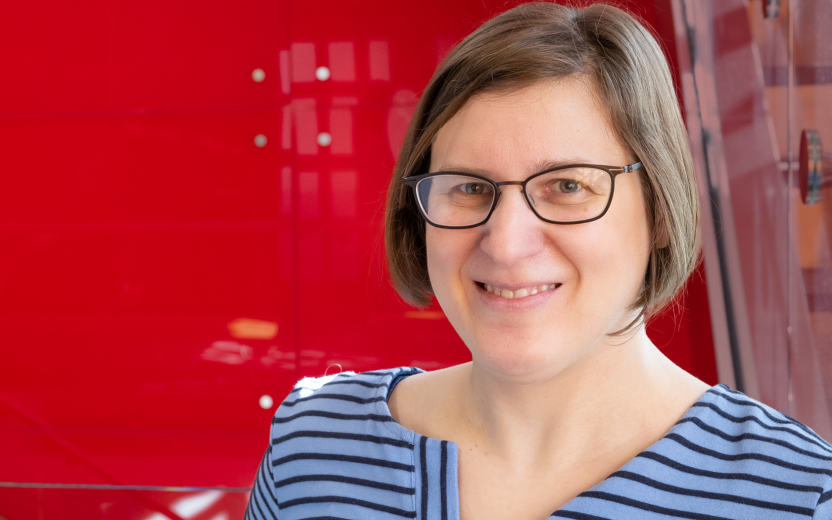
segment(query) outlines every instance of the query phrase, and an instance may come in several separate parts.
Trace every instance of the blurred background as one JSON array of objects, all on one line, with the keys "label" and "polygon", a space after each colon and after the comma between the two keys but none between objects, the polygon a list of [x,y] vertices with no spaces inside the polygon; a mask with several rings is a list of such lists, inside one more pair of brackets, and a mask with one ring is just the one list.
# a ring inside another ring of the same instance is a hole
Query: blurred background
[{"label": "blurred background", "polygon": [[[380,223],[387,183],[417,98],[448,49],[482,22],[519,2],[499,0],[404,0],[74,1],[3,1],[0,19],[0,515],[0,520],[56,519],[227,520],[241,517],[276,407],[300,377],[410,365],[432,370],[469,360],[469,354],[437,305],[421,311],[403,304],[388,284]],[[710,384],[725,383],[783,411],[832,439],[832,41],[832,4],[827,0],[623,0],[616,2],[649,25],[667,54],[687,123],[702,197],[703,261],[675,306],[648,324],[648,335],[673,361]]]}]

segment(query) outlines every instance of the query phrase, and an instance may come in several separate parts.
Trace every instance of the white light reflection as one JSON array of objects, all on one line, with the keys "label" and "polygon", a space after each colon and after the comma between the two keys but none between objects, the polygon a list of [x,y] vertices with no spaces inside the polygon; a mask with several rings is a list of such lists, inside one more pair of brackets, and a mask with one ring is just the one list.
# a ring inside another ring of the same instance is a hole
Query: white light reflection
[{"label": "white light reflection", "polygon": [[202,353],[201,357],[205,360],[233,365],[240,365],[252,359],[253,355],[253,351],[250,346],[241,344],[234,341],[216,341]]},{"label": "white light reflection", "polygon": [[290,105],[287,105],[282,108],[282,114],[281,121],[282,119],[281,140],[281,147],[286,150],[290,149],[292,140],[291,134],[292,128],[292,109]]},{"label": "white light reflection", "polygon": [[288,50],[281,50],[279,53],[279,62],[280,74],[281,90],[285,94],[290,94],[290,54]]},{"label": "white light reflection", "polygon": [[211,490],[180,499],[172,504],[171,509],[178,515],[185,519],[189,519],[198,515],[212,506],[223,496],[223,492],[216,490]]},{"label": "white light reflection", "polygon": [[356,81],[355,55],[353,42],[334,42],[329,44],[329,63],[333,81]]},{"label": "white light reflection", "polygon": [[317,142],[320,146],[324,146],[324,147],[328,146],[332,143],[332,139],[331,134],[330,134],[326,132],[323,132],[317,135]]},{"label": "white light reflection", "polygon": [[319,176],[318,172],[301,172],[298,177],[299,205],[299,216],[306,218],[317,218],[320,212],[319,189]]},{"label": "white light reflection", "polygon": [[401,147],[403,143],[406,131],[416,107],[418,96],[415,92],[405,89],[396,91],[392,99],[390,109],[387,120],[387,125],[388,143],[394,158],[398,156]]},{"label": "white light reflection", "polygon": [[314,43],[305,43],[296,42],[291,45],[291,66],[292,80],[295,82],[315,82],[315,47]]},{"label": "white light reflection", "polygon": [[316,108],[316,100],[312,98],[294,99],[292,103],[293,108],[291,111],[294,117],[294,123],[296,152],[301,155],[314,155],[318,153],[318,149],[317,138],[318,132]]},{"label": "white light reflection", "polygon": [[316,69],[315,74],[316,78],[320,81],[325,81],[329,79],[330,75],[330,71],[327,67],[321,66]]},{"label": "white light reflection", "polygon": [[299,394],[299,398],[307,397],[311,395],[325,384],[330,382],[335,378],[344,375],[353,375],[356,373],[352,371],[349,371],[338,374],[317,378],[306,377],[300,380],[294,387],[300,389]]},{"label": "white light reflection", "polygon": [[[331,134],[329,141],[331,144],[331,153],[338,154],[352,154],[353,150],[353,110],[351,107],[358,105],[358,99],[354,97],[333,97],[329,117],[329,130]],[[319,135],[319,144],[325,146],[320,140]]]},{"label": "white light reflection", "polygon": [[292,171],[290,166],[284,166],[281,170],[281,214],[288,216],[292,214]]},{"label": "white light reflection", "polygon": [[274,401],[272,397],[268,395],[262,395],[259,400],[259,404],[262,409],[267,410],[271,409],[274,404]]},{"label": "white light reflection", "polygon": [[331,208],[332,216],[338,218],[351,218],[356,217],[358,212],[357,193],[358,175],[356,171],[333,171],[330,176],[331,190],[332,195],[331,200],[332,207]]},{"label": "white light reflection", "polygon": [[296,355],[294,351],[282,352],[279,350],[277,346],[270,346],[265,356],[260,359],[260,362],[267,367],[277,364],[277,368],[284,370],[295,370],[295,363]]},{"label": "white light reflection", "polygon": [[389,45],[387,41],[370,41],[369,46],[370,80],[390,81],[390,70]]}]

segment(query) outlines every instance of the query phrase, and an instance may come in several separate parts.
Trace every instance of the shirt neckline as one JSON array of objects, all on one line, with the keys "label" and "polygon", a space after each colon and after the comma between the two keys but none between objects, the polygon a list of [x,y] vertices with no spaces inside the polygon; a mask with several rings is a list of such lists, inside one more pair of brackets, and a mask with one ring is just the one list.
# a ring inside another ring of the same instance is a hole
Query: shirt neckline
[{"label": "shirt neckline", "polygon": [[[424,436],[406,428],[400,424],[392,417],[387,402],[395,387],[403,380],[408,377],[425,371],[415,367],[401,367],[398,372],[393,372],[390,384],[381,387],[383,399],[379,399],[375,404],[380,414],[390,418],[384,424],[394,432],[399,438],[415,444],[417,438],[424,438],[431,441],[448,443],[452,447],[452,452],[458,456],[458,446],[456,442]],[[710,394],[719,393],[717,389],[725,385],[718,384],[711,387],[702,394],[668,430],[661,438],[637,454],[625,463],[612,474],[624,470],[638,459],[642,454],[652,451],[680,426],[703,412],[706,407],[700,406]],[[590,488],[580,493],[592,491],[606,483],[610,479],[610,475]],[[458,485],[448,491],[454,493],[455,503],[459,503],[459,492]],[[566,509],[575,500],[574,498],[561,507],[558,511]],[[459,517],[458,513],[454,518]]]}]

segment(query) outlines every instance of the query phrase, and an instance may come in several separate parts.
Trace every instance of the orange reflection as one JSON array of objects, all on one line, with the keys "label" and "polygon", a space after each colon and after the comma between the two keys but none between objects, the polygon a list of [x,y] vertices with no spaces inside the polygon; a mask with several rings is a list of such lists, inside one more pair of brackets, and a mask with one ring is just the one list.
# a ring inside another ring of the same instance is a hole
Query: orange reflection
[{"label": "orange reflection", "polygon": [[229,331],[232,337],[243,339],[272,339],[276,337],[278,330],[278,324],[274,322],[244,318],[240,318],[232,321],[228,324]]}]

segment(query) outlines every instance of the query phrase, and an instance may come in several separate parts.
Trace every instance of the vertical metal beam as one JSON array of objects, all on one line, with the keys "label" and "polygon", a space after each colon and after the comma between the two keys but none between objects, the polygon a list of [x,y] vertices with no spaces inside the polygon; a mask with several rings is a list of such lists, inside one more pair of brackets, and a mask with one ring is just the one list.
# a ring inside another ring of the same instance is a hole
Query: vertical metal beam
[{"label": "vertical metal beam", "polygon": [[674,22],[687,127],[699,186],[705,267],[718,373],[720,381],[753,397],[759,396],[739,259],[722,138],[714,73],[713,19],[710,0],[672,0]]}]

